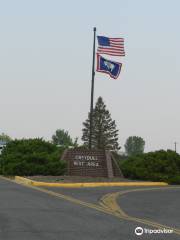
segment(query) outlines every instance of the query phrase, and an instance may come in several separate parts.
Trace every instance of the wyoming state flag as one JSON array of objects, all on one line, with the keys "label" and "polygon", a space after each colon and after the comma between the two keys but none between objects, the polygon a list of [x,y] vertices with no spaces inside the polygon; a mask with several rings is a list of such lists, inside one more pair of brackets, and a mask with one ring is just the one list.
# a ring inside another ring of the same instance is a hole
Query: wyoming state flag
[{"label": "wyoming state flag", "polygon": [[122,65],[122,63],[115,62],[110,60],[105,59],[105,58],[98,54],[97,55],[97,67],[96,71],[104,73],[109,74],[112,78],[117,79],[121,71]]}]

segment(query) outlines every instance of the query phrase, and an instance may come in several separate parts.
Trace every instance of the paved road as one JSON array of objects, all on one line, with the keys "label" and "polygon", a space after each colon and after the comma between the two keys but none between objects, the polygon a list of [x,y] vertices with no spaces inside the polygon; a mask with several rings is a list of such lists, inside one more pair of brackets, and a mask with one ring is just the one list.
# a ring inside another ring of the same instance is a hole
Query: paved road
[{"label": "paved road", "polygon": [[[94,205],[86,204],[88,198],[84,195],[92,195],[93,189],[76,190],[68,189],[69,195],[73,195],[74,198],[63,198],[66,190],[58,189],[63,195],[59,197],[53,195],[47,192],[41,192],[46,190],[35,189],[26,187],[0,178],[0,240],[80,240],[113,240],[156,239],[158,240],[167,238],[159,235],[155,238],[149,235],[138,237],[134,234],[134,230],[137,226],[137,223],[132,221],[126,220],[109,213],[104,210],[104,212],[94,206],[96,201],[100,199],[102,195],[108,192],[115,192],[121,189],[94,189],[94,197],[89,199]],[[174,240],[179,239],[180,235],[171,234],[167,239],[171,239]],[[149,227],[145,224],[141,224],[141,227]],[[76,197],[82,200],[75,202]],[[83,198],[79,196],[83,194]],[[68,195],[67,190],[65,195]],[[97,200],[91,201],[95,198]],[[79,191],[80,193],[76,195]]]},{"label": "paved road", "polygon": [[[173,188],[162,188],[157,190],[145,191],[141,191],[131,192],[127,194],[121,196],[118,200],[118,202],[122,209],[127,213],[132,216],[135,216],[139,218],[143,218],[148,219],[170,226],[175,227],[180,229],[180,188],[175,188],[171,187]],[[180,235],[179,238],[180,240]]]}]

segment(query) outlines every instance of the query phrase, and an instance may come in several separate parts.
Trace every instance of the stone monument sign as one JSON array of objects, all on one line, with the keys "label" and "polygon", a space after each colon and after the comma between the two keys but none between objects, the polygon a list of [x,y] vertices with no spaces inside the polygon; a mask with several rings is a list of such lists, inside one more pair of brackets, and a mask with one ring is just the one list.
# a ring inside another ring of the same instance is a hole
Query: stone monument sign
[{"label": "stone monument sign", "polygon": [[110,151],[96,150],[84,150],[76,148],[72,149],[66,149],[61,159],[67,161],[68,167],[68,175],[75,176],[99,177],[106,177],[110,178],[115,177],[123,177],[122,173],[116,161]]}]

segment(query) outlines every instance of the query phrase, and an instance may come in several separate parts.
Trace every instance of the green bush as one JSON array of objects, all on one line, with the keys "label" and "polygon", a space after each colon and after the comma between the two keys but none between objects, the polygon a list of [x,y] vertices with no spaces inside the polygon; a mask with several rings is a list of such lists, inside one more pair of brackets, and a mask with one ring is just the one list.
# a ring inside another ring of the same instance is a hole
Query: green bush
[{"label": "green bush", "polygon": [[66,162],[59,160],[65,148],[60,148],[53,144],[45,141],[41,139],[24,139],[22,140],[16,140],[9,142],[5,148],[4,148],[0,157],[1,163],[1,172],[5,175],[18,175],[22,176],[43,175],[61,175],[65,173],[66,169]]},{"label": "green bush", "polygon": [[126,160],[122,162],[120,162],[120,166],[125,177],[127,177],[133,179],[145,180],[156,181],[164,181],[169,183],[178,184],[180,183],[180,155],[170,150],[165,151],[163,150],[162,150],[154,152],[146,153],[130,157]]},{"label": "green bush", "polygon": [[180,184],[180,172],[179,175],[169,178],[169,181],[167,181],[171,184]]}]

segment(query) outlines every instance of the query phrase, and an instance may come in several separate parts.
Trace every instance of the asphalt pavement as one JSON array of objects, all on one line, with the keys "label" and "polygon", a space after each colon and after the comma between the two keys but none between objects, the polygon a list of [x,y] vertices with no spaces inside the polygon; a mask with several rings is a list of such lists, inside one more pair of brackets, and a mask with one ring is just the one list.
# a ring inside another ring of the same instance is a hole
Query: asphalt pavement
[{"label": "asphalt pavement", "polygon": [[[132,216],[135,216],[139,218],[143,218],[155,221],[162,224],[174,227],[180,229],[180,186],[179,188],[175,187],[171,186],[173,187],[167,188],[168,187],[157,189],[159,190],[141,191],[137,191],[122,195],[118,200],[118,203],[125,212]],[[180,235],[179,238],[180,240]]]},{"label": "asphalt pavement", "polygon": [[[134,230],[139,224],[133,220],[120,218],[117,214],[110,214],[107,210],[101,211],[101,209],[96,206],[103,195],[109,193],[120,191],[125,189],[119,188],[78,189],[47,189],[53,192],[60,193],[59,197],[50,193],[44,189],[33,188],[25,186],[0,178],[0,240],[84,240],[119,240],[150,239],[164,240],[165,239],[176,240],[180,239],[180,235],[176,234],[160,235],[144,234],[140,236],[135,235]],[[131,206],[130,199],[134,193],[121,196],[118,200],[119,204],[122,204],[126,211],[130,211],[129,214],[133,213],[137,216],[140,210],[140,203],[136,213],[135,211],[126,204],[127,200]],[[167,216],[171,218],[171,226],[180,226],[175,222],[180,218],[177,212],[179,203],[177,201],[172,204],[172,207]],[[180,196],[178,191],[173,191],[173,199]],[[172,203],[171,197],[164,204],[164,206]],[[149,228],[148,224],[141,224],[141,228]],[[142,203],[143,206],[143,200],[148,195],[141,195]],[[159,199],[157,204],[161,205],[161,196]],[[176,213],[175,221],[173,219],[173,214]],[[67,198],[62,196],[71,196],[71,198]],[[144,206],[143,211],[146,211],[146,206]],[[137,194],[134,198],[138,198],[138,191]],[[162,221],[161,217],[156,220]],[[80,199],[82,201],[76,201],[76,199]],[[165,192],[168,196],[169,191]],[[159,193],[158,189],[155,194]]]}]

